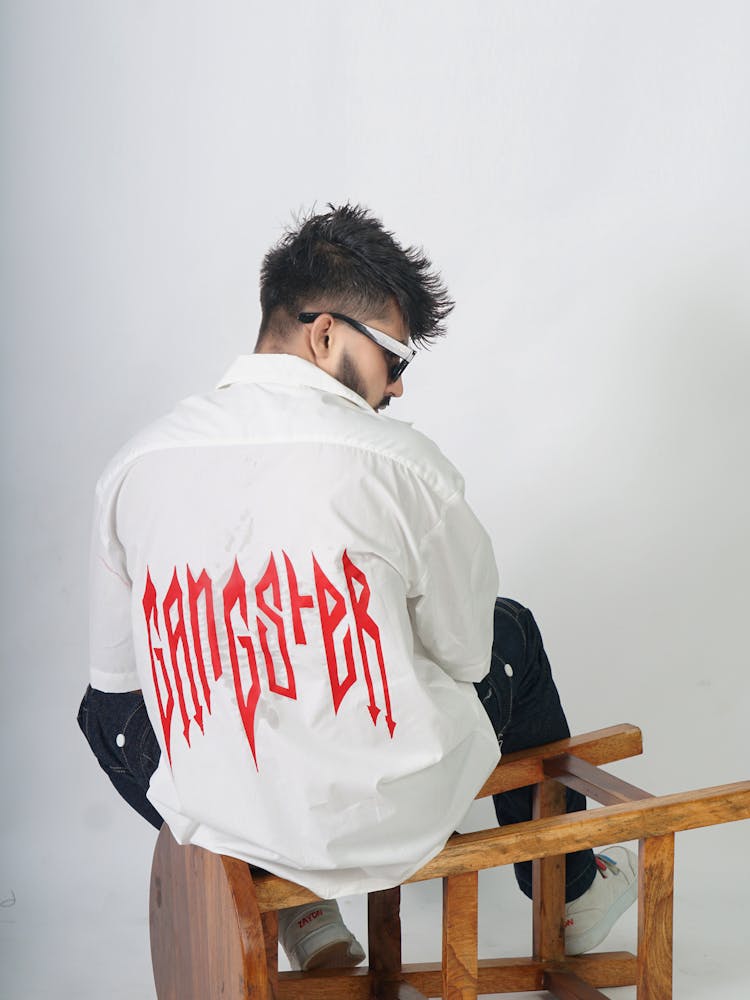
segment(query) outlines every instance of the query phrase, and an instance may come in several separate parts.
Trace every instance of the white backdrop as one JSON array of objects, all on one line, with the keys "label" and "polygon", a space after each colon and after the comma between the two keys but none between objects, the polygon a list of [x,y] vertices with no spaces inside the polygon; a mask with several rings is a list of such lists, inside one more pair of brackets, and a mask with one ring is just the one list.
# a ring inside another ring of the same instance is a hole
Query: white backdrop
[{"label": "white backdrop", "polygon": [[[74,718],[87,675],[87,551],[92,489],[103,464],[124,439],[183,395],[211,387],[236,353],[251,351],[258,322],[257,267],[295,210],[349,199],[369,205],[403,241],[425,245],[458,302],[447,338],[408,369],[405,397],[389,411],[433,436],[465,474],[469,498],[493,537],[504,591],[537,612],[574,731],[630,720],[643,727],[648,754],[616,770],[657,793],[748,778],[747,534],[750,325],[750,118],[748,114],[750,9],[743,0],[578,2],[253,2],[237,0],[4,0],[0,5],[0,99],[2,103],[2,349],[3,515],[0,996],[12,1000],[152,997],[146,927],[148,870],[154,832],[114,796],[78,733]],[[677,981],[682,998],[740,998],[748,933],[747,823],[678,836]],[[503,871],[483,879],[482,930],[484,951],[524,949],[529,910]],[[439,917],[436,889],[421,887],[406,895],[407,957],[430,958],[425,925]],[[607,943],[633,947],[631,916]],[[354,928],[362,927],[359,900],[345,903]]]}]

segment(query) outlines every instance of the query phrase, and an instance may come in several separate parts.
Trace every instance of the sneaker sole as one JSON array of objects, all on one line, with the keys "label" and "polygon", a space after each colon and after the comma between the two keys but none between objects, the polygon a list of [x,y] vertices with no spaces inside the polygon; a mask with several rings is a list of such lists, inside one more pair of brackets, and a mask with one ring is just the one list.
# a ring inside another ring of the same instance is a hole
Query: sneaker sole
[{"label": "sneaker sole", "polygon": [[304,972],[316,969],[344,968],[356,966],[363,960],[364,956],[351,955],[350,942],[346,941],[338,941],[325,946],[311,956],[302,968]]}]

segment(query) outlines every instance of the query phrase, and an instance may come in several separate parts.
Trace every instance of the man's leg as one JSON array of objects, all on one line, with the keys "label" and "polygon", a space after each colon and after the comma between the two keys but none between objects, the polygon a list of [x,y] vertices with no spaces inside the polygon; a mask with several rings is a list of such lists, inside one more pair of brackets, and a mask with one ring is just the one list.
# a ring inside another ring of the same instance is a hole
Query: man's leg
[{"label": "man's leg", "polygon": [[99,691],[88,686],[78,713],[78,723],[99,763],[120,795],[142,816],[158,830],[164,821],[146,796],[151,777],[159,762],[160,748],[149,720],[141,692],[113,693]]},{"label": "man's leg", "polygon": [[[492,660],[489,675],[475,687],[493,724],[503,753],[510,753],[568,737],[570,733],[538,627],[531,612],[516,601],[498,597],[495,604]],[[566,860],[566,902],[580,897],[594,881],[597,867],[592,850],[570,853]],[[496,815],[501,826],[532,819],[532,786],[493,796]],[[531,861],[515,865],[516,878],[522,891],[531,899]],[[567,812],[586,809],[586,797],[567,788]]]},{"label": "man's leg", "polygon": [[[530,611],[517,602],[499,597],[495,605],[492,660],[489,674],[476,688],[495,728],[502,750],[507,753],[547,743],[570,735],[538,627]],[[637,857],[624,847],[616,846],[596,856],[589,849],[566,855],[566,952],[578,955],[595,947],[604,939],[615,922],[635,900],[637,893]],[[532,788],[528,787],[492,797],[500,825],[532,819]],[[515,865],[516,878],[522,891],[531,899],[531,862]],[[585,797],[566,788],[567,812],[580,811],[586,808]]]}]

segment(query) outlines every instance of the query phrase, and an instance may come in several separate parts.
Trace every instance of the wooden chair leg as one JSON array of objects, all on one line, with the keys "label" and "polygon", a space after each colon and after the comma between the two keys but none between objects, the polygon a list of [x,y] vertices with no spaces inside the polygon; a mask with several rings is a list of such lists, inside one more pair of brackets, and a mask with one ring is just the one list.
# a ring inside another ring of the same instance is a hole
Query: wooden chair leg
[{"label": "wooden chair leg", "polygon": [[393,986],[400,979],[402,962],[401,949],[400,887],[368,893],[368,942],[369,968],[372,974],[372,986],[371,995],[374,1000],[386,1000],[395,993]]},{"label": "wooden chair leg", "polygon": [[442,967],[443,1000],[476,1000],[478,987],[478,955],[477,932],[478,874],[476,871],[443,878],[443,934]]},{"label": "wooden chair leg", "polygon": [[672,1000],[673,944],[674,833],[639,841],[638,953],[637,974],[637,1000]]},{"label": "wooden chair leg", "polygon": [[[565,855],[556,855],[532,861],[532,886],[533,954],[535,958],[545,961],[555,962],[564,960]],[[556,781],[548,780],[536,785],[534,789],[533,818],[537,819],[564,814],[566,809],[565,788]]]},{"label": "wooden chair leg", "polygon": [[[246,875],[247,865],[235,859],[222,857],[197,847],[177,845],[165,824],[159,835],[154,855],[151,880],[150,919],[152,961],[157,997],[161,1000],[185,1000],[189,997],[221,996],[227,1000],[271,1000],[263,926],[251,879],[231,879],[233,869],[241,865]],[[237,894],[235,884],[241,882],[242,890]]]},{"label": "wooden chair leg", "polygon": [[267,1000],[277,1000],[278,994],[278,916],[277,911],[269,911],[261,914],[262,925],[265,944],[268,984]]}]

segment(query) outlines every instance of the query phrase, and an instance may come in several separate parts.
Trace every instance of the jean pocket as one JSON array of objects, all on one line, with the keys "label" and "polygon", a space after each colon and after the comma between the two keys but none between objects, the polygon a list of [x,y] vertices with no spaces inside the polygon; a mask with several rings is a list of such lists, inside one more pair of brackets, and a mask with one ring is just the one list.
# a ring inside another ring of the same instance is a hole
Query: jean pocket
[{"label": "jean pocket", "polygon": [[[475,685],[477,693],[494,729],[498,742],[499,747],[502,748],[503,739],[511,718],[513,703],[513,693],[512,678],[503,676],[505,683],[502,687],[491,671],[482,681]],[[498,659],[493,653],[493,661]]]},{"label": "jean pocket", "polygon": [[123,743],[121,750],[128,767],[141,783],[147,785],[159,762],[161,750],[146,709],[145,703],[141,700],[128,719],[122,733]]},{"label": "jean pocket", "polygon": [[[487,678],[490,696],[494,700],[496,707],[495,713],[497,721],[495,730],[499,746],[502,747],[503,739],[511,721],[514,697],[513,688],[513,676],[504,674],[502,684],[490,672]],[[500,663],[499,658],[493,653],[493,659]],[[506,664],[502,663],[504,669]]]},{"label": "jean pocket", "polygon": [[117,753],[114,737],[110,738],[110,711],[104,694],[93,689],[89,684],[82,700],[77,717],[78,724],[92,752],[105,773],[125,770],[123,763]]},{"label": "jean pocket", "polygon": [[145,709],[141,695],[135,692],[119,693],[103,692],[88,686],[79,710],[78,722],[91,749],[104,771],[121,774],[131,772],[131,766],[125,750],[129,738],[137,746],[138,719],[141,707],[145,718]]}]

